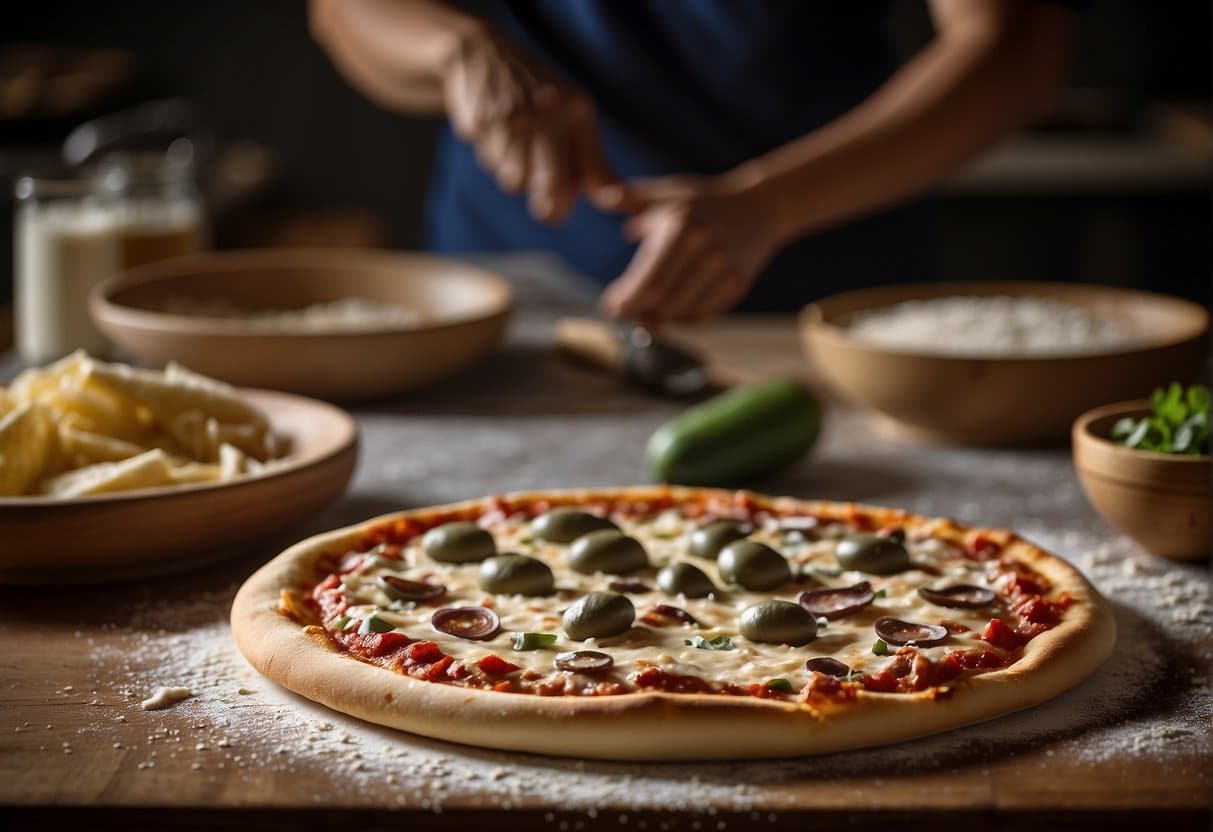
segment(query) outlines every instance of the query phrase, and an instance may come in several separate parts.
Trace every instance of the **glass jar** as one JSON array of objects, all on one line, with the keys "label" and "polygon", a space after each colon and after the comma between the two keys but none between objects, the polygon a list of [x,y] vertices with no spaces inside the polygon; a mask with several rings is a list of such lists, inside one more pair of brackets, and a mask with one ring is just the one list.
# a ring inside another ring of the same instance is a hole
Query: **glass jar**
[{"label": "glass jar", "polygon": [[121,266],[127,269],[157,260],[198,251],[205,244],[205,226],[202,200],[194,184],[191,144],[175,143],[165,152],[126,152],[110,154],[102,159],[95,174],[96,191],[117,218],[121,239]]},{"label": "glass jar", "polygon": [[122,263],[120,239],[114,215],[95,194],[89,181],[74,179],[52,179],[23,176],[15,184],[16,206],[14,236],[15,258],[14,304],[16,342],[19,354],[27,364],[43,364],[82,348],[96,355],[106,355],[110,346],[94,325],[88,313],[88,296],[94,285],[118,272]]}]

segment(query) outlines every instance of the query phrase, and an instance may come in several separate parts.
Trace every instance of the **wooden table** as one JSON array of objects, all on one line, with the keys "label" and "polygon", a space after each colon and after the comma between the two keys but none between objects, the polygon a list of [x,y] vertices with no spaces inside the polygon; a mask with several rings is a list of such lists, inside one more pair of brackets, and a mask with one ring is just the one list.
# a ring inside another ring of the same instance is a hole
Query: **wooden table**
[{"label": "wooden table", "polygon": [[[811,460],[761,486],[773,492],[882,503],[1015,527],[1081,565],[1115,601],[1122,636],[1115,655],[1096,677],[1058,700],[1022,714],[903,746],[786,762],[658,766],[588,763],[472,750],[377,729],[307,703],[259,678],[235,652],[225,626],[227,606],[240,580],[292,539],[384,512],[516,488],[646,482],[640,451],[644,437],[678,406],[624,389],[616,381],[560,361],[548,342],[554,316],[586,312],[587,300],[563,287],[555,265],[545,259],[513,258],[497,262],[518,281],[524,304],[509,344],[481,367],[406,400],[356,408],[364,443],[359,473],[346,499],[296,531],[209,569],[134,583],[86,588],[0,589],[0,811],[10,829],[71,822],[92,828],[401,826],[418,824],[456,829],[620,829],[855,828],[934,829],[959,822],[989,828],[1205,828],[1210,795],[1210,576],[1205,569],[1175,566],[1147,556],[1099,522],[1081,496],[1064,448],[984,451],[905,446],[874,434],[866,420],[840,406],[831,410],[822,443]],[[796,336],[791,320],[726,323],[700,340],[756,365],[795,365]],[[144,712],[138,703],[158,684],[185,684],[195,696],[168,710]],[[71,529],[51,529],[68,546]]]}]

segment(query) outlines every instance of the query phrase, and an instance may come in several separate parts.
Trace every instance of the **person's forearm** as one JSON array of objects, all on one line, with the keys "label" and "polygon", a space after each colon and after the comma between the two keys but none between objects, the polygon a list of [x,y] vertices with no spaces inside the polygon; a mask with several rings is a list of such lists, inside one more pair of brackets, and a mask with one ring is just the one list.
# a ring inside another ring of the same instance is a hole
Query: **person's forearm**
[{"label": "person's forearm", "polygon": [[427,115],[441,114],[444,109],[442,82],[443,66],[467,38],[475,36],[483,25],[478,19],[449,6],[439,0],[310,0],[309,15],[313,35],[325,49],[342,75],[363,94],[381,106],[394,111]]},{"label": "person's forearm", "polygon": [[944,32],[860,106],[819,130],[741,166],[727,176],[736,184],[754,193],[768,211],[781,244],[887,206],[929,188],[1006,133],[1038,115],[1050,102],[1064,75],[1072,22],[1067,11],[1035,7],[1014,22],[1014,32],[993,34],[978,27],[958,27],[962,31]]}]

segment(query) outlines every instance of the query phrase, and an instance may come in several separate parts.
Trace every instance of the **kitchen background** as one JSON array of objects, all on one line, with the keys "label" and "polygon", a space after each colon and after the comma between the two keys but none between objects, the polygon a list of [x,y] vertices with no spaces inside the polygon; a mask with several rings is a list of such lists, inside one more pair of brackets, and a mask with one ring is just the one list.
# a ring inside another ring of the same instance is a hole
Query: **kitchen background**
[{"label": "kitchen background", "polygon": [[[305,3],[295,0],[185,2],[170,0],[0,2],[4,33],[0,53],[0,186],[9,195],[17,173],[56,167],[65,136],[88,120],[160,99],[178,99],[182,105],[143,117],[192,123],[198,132],[216,245],[225,246],[293,243],[419,246],[423,199],[436,123],[390,115],[363,100],[340,78],[308,34]],[[993,151],[939,191],[936,200],[943,224],[943,279],[1016,279],[1073,280],[1150,288],[1208,302],[1210,287],[1210,3],[1192,0],[1170,3],[1099,0],[1083,17],[1068,90],[1052,118]],[[930,35],[921,0],[899,0],[888,6],[888,32],[907,56]],[[0,300],[11,294],[11,199],[0,200]]]}]

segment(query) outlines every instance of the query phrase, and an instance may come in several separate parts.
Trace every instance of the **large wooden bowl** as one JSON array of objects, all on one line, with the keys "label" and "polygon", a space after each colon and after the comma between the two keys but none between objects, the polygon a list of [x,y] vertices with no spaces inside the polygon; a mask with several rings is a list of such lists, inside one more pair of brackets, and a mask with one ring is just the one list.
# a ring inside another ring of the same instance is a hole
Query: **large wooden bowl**
[{"label": "large wooden bowl", "polygon": [[1122,417],[1141,417],[1151,411],[1147,401],[1133,401],[1099,407],[1081,416],[1073,426],[1072,435],[1074,463],[1084,490],[1096,510],[1109,522],[1154,554],[1178,560],[1200,561],[1208,558],[1211,545],[1210,515],[1213,510],[1213,466],[1210,456],[1185,456],[1130,449],[1108,439],[1112,426]]},{"label": "large wooden bowl", "polygon": [[[365,250],[293,248],[208,253],[169,259],[135,269],[101,284],[91,297],[90,310],[101,332],[141,361],[157,365],[173,359],[196,371],[237,385],[275,389],[336,400],[371,398],[407,392],[443,378],[473,363],[501,341],[512,306],[511,289],[502,278],[462,262],[419,254]],[[161,311],[170,299],[220,300],[245,308],[273,310],[295,309],[352,297],[397,304],[417,311],[421,323],[325,332],[258,328],[245,320],[175,314]]]},{"label": "large wooden bowl", "polygon": [[69,499],[56,497],[0,497],[0,584],[74,584],[107,581],[188,569],[233,554],[252,543],[271,536],[309,518],[342,495],[354,470],[357,457],[357,427],[350,415],[330,404],[279,392],[242,389],[241,396],[264,410],[274,430],[287,437],[292,445],[286,458],[260,474],[229,481],[142,489]]},{"label": "large wooden bowl", "polygon": [[[1174,380],[1194,380],[1202,369],[1210,318],[1204,307],[1178,298],[1127,289],[1077,284],[1030,282],[973,282],[899,285],[862,290],[832,296],[806,307],[801,316],[803,346],[822,378],[841,396],[883,415],[899,433],[917,439],[977,445],[1023,444],[1064,439],[1077,415],[1102,403],[1146,396],[1156,387]],[[1052,298],[1118,317],[1142,337],[1140,346],[1099,354],[1030,358],[972,358],[912,352],[863,342],[848,335],[847,324],[856,313],[912,300],[954,296],[1026,296]]]}]

